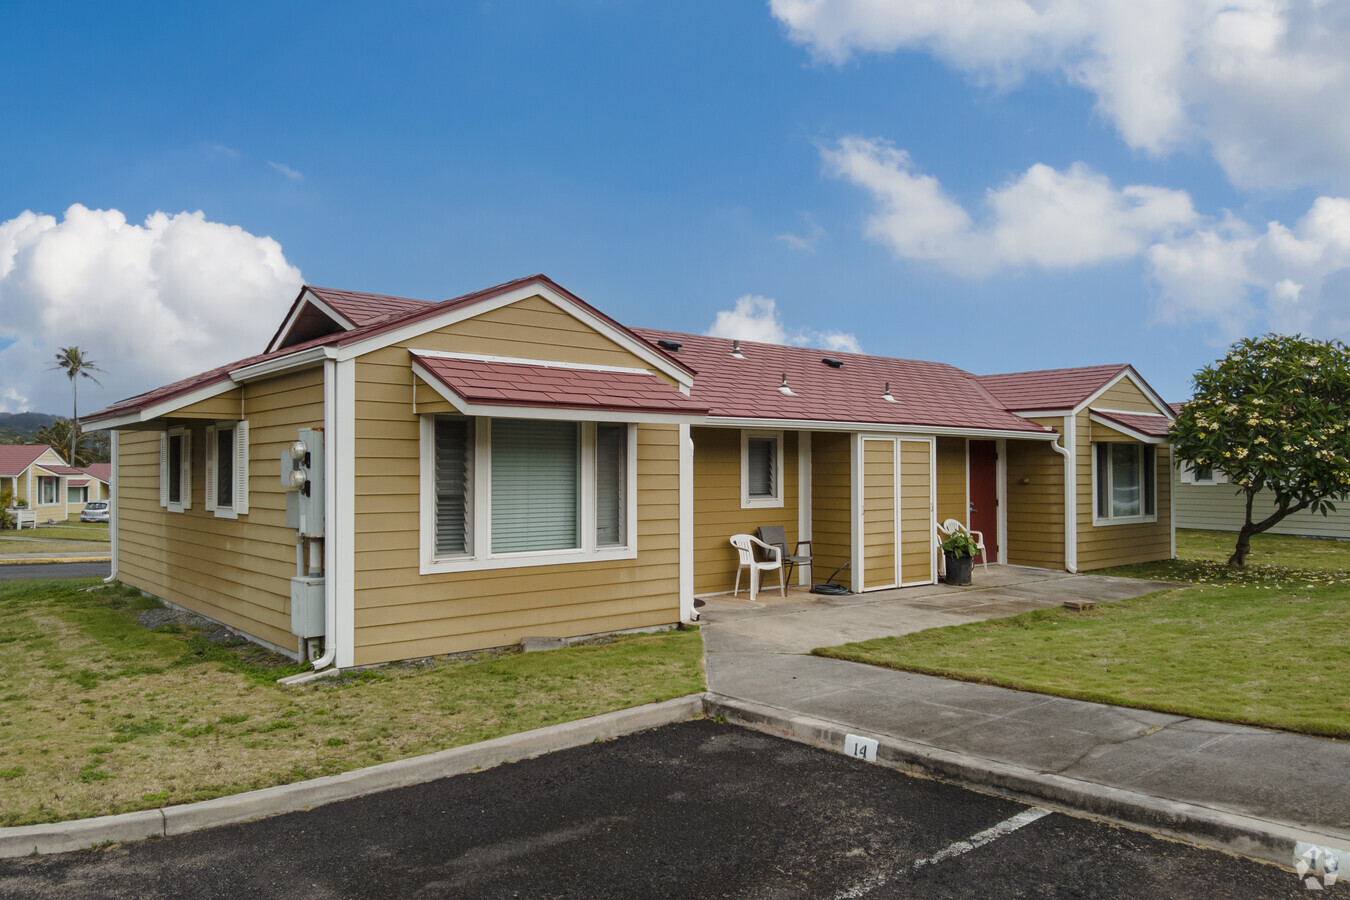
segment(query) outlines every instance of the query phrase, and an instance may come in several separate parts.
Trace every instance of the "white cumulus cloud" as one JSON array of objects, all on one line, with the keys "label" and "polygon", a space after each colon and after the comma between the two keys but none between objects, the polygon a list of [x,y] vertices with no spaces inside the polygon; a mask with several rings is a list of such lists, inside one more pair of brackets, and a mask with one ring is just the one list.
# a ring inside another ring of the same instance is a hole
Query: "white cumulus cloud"
[{"label": "white cumulus cloud", "polygon": [[937,178],[919,172],[906,152],[878,139],[847,137],[821,151],[826,171],[870,192],[878,208],[866,221],[866,236],[889,247],[896,257],[934,261],[960,274],[983,275],[1005,266],[1069,267],[1134,257],[1153,242],[1197,221],[1197,217],[1187,193],[1143,184],[1114,188],[1109,179],[1079,162],[1062,171],[1036,163],[1018,178],[987,193],[988,212],[980,222],[945,192]]},{"label": "white cumulus cloud", "polygon": [[119,399],[261,351],[302,283],[300,271],[286,261],[280,245],[270,237],[258,237],[234,226],[208,221],[203,213],[153,213],[141,224],[130,224],[118,210],[92,210],[75,203],[60,219],[27,211],[0,224],[0,346],[0,371],[0,409],[66,413],[70,405],[69,381],[58,371],[48,371],[58,347],[79,345],[107,372],[97,375],[103,387],[80,381],[81,411],[86,413]]},{"label": "white cumulus cloud", "polygon": [[303,173],[288,166],[286,164],[274,161],[269,161],[268,164],[271,168],[285,177],[293,181],[301,181],[305,179]]},{"label": "white cumulus cloud", "polygon": [[803,346],[817,346],[837,352],[861,353],[860,346],[855,334],[838,331],[823,331],[807,328],[791,330],[784,325],[774,300],[758,295],[744,295],[736,300],[732,309],[717,312],[713,323],[706,333],[710,336],[754,342]]},{"label": "white cumulus cloud", "polygon": [[1131,147],[1162,155],[1180,146],[1206,143],[1233,183],[1248,188],[1346,182],[1350,134],[1350,4],[1320,0],[975,0],[771,0],[771,9],[793,40],[808,47],[817,58],[839,64],[860,53],[925,52],[981,83],[1009,90],[1031,73],[1060,76],[1092,93],[1101,114]]}]

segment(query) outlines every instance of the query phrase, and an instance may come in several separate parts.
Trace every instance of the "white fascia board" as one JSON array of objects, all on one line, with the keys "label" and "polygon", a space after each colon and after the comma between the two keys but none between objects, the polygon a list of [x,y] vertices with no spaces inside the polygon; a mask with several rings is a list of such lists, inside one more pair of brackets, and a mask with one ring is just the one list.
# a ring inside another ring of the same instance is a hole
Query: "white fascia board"
[{"label": "white fascia board", "polygon": [[315,295],[310,290],[306,290],[298,303],[297,302],[284,322],[276,337],[267,347],[267,352],[271,352],[279,347],[284,343],[295,323],[307,305],[312,305],[318,309],[345,330],[350,331],[356,327],[353,323]]},{"label": "white fascia board", "polygon": [[224,380],[172,398],[163,402],[115,417],[87,420],[85,424],[98,426],[98,430],[108,430],[145,422],[168,415],[175,411],[198,402],[218,396],[239,386],[228,378]]},{"label": "white fascia board", "polygon": [[416,356],[518,365],[527,365],[574,370],[629,374],[652,375],[650,371],[644,368],[575,363],[538,359],[509,357],[446,351],[423,350],[410,348],[409,352]]},{"label": "white fascia board", "polygon": [[330,345],[311,348],[281,357],[256,363],[233,370],[229,373],[230,377],[236,384],[240,384],[297,369],[310,367],[328,359],[336,359],[336,351]]},{"label": "white fascia board", "polygon": [[396,328],[392,330],[339,348],[338,360],[346,360],[414,338],[426,333],[535,296],[541,297],[552,305],[606,337],[682,385],[692,385],[694,377],[659,354],[648,345],[616,329],[608,323],[577,306],[546,285],[534,282],[497,296],[452,309],[433,317]]},{"label": "white fascia board", "polygon": [[1127,366],[1124,370],[1075,407],[1072,414],[1076,414],[1089,407],[1096,400],[1121,381],[1127,379],[1147,397],[1163,415],[1173,419],[1173,414],[1167,404],[1145,384],[1131,366]]},{"label": "white fascia board", "polygon": [[712,426],[757,429],[774,429],[855,432],[894,434],[915,434],[923,436],[951,436],[985,438],[1007,438],[1054,441],[1060,436],[1057,432],[1029,432],[1009,430],[999,430],[876,423],[742,417],[724,417],[708,416],[705,425]]},{"label": "white fascia board", "polygon": [[1090,421],[1123,433],[1143,443],[1158,445],[1168,444],[1167,438],[1147,435],[1135,429],[1128,426],[1098,415],[1095,411],[1090,411]]},{"label": "white fascia board", "polygon": [[515,406],[508,404],[478,404],[469,402],[414,360],[412,369],[425,383],[463,415],[479,417],[656,424],[704,424],[706,417],[699,414],[657,413],[640,411],[610,410],[558,407]]},{"label": "white fascia board", "polygon": [[1010,412],[1022,418],[1063,417],[1074,414],[1072,409],[1060,409],[1058,410],[1042,410],[1032,411],[1010,410]]}]

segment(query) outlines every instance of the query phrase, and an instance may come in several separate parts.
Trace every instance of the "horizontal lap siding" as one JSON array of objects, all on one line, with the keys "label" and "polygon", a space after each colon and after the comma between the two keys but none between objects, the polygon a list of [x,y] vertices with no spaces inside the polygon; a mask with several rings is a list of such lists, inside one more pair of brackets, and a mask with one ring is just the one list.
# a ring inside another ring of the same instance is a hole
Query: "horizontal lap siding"
[{"label": "horizontal lap siding", "polygon": [[892,440],[881,441],[864,441],[863,521],[864,539],[863,557],[865,589],[896,585],[896,524],[895,445]]},{"label": "horizontal lap siding", "polygon": [[931,445],[927,442],[901,441],[901,535],[902,547],[901,572],[902,582],[906,584],[932,580],[933,540],[932,503],[933,477],[931,459]]},{"label": "horizontal lap siding", "polygon": [[[638,558],[428,575],[419,574],[420,435],[418,415],[414,412],[410,348],[609,365],[646,366],[641,360],[536,297],[359,357],[356,371],[355,658],[361,664],[510,645],[527,636],[572,636],[678,622],[678,426],[641,424],[638,433]],[[419,412],[428,393],[419,390]]]},{"label": "horizontal lap siding", "polygon": [[[191,510],[173,514],[159,506],[159,431],[116,431],[119,457],[118,538],[118,580],[284,648],[298,648],[297,640],[290,630],[289,579],[295,575],[295,531],[285,526],[285,494],[280,485],[280,454],[303,427],[323,427],[323,369],[319,367],[244,386],[242,408],[249,423],[249,513],[235,520],[218,518],[204,509],[206,421],[181,422],[191,428]],[[237,401],[230,418],[239,417]]]},{"label": "horizontal lap siding", "polygon": [[936,520],[940,522],[954,518],[968,525],[967,468],[966,458],[967,444],[965,439],[960,438],[938,437],[936,444]]},{"label": "horizontal lap siding", "polygon": [[175,410],[173,417],[179,419],[227,420],[239,418],[245,395],[243,388],[236,388],[218,395]]},{"label": "horizontal lap siding", "polygon": [[[784,503],[781,508],[740,509],[741,433],[739,429],[694,427],[691,431],[694,444],[694,568],[696,593],[712,593],[733,590],[738,566],[738,555],[728,540],[733,534],[744,533],[755,534],[757,527],[779,525],[784,527],[790,550],[795,548],[798,537],[798,457],[796,432],[786,431],[783,437],[783,481]],[[742,578],[743,587],[749,582]]]},{"label": "horizontal lap siding", "polygon": [[1148,413],[1159,413],[1157,406],[1127,377],[1114,385],[1092,402],[1091,406],[1098,409]]},{"label": "horizontal lap siding", "polygon": [[[1139,442],[1119,432],[1092,422],[1088,410],[1077,416],[1077,554],[1078,568],[1083,571],[1169,558],[1171,554],[1170,494],[1171,490],[1170,447],[1156,444],[1155,466],[1157,518],[1155,522],[1113,525],[1094,525],[1093,467],[1095,463],[1092,442]],[[1131,382],[1123,381],[1111,389],[1110,408],[1137,409],[1149,401]],[[1105,401],[1095,404],[1107,409]],[[1148,410],[1157,411],[1150,403]]]},{"label": "horizontal lap siding", "polygon": [[[1173,489],[1176,493],[1176,527],[1238,532],[1245,521],[1245,495],[1232,483],[1206,485],[1180,484],[1173,471]],[[1350,539],[1350,503],[1337,505],[1339,510],[1325,515],[1304,511],[1289,516],[1268,530],[1268,533],[1329,538]],[[1256,496],[1253,506],[1253,519],[1259,521],[1275,511],[1274,495],[1263,490]]]},{"label": "horizontal lap siding", "polygon": [[[833,432],[818,432],[812,434],[812,506],[812,535],[813,579],[822,583],[832,572],[852,559],[852,488],[850,438],[848,434]],[[837,582],[847,586],[850,582],[848,571],[844,569]]]},{"label": "horizontal lap siding", "polygon": [[[1006,442],[1007,544],[1007,560],[1009,564],[1064,569],[1064,458],[1044,441],[1027,441],[1011,439]],[[1041,424],[1059,428],[1063,420],[1046,418],[1033,420]]]}]

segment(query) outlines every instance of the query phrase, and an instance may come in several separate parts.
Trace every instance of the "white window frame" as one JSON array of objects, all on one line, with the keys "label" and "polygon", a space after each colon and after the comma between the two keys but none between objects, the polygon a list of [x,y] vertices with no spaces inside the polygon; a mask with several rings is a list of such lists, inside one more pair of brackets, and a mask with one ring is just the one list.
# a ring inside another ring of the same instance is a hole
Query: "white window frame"
[{"label": "white window frame", "polygon": [[[171,513],[182,513],[191,508],[191,442],[192,434],[191,429],[185,426],[173,426],[166,429],[160,436],[160,505]],[[180,454],[179,487],[180,499],[176,503],[170,501],[168,447],[172,436],[180,436]]]},{"label": "white window frame", "polygon": [[[74,486],[67,484],[66,493],[68,504],[87,504],[89,502],[89,489],[88,485],[78,486]],[[71,499],[70,495],[72,491],[76,491],[80,492],[80,499]]]},{"label": "white window frame", "polygon": [[[216,518],[235,519],[249,512],[248,488],[249,484],[249,426],[247,420],[222,420],[207,426],[206,433],[204,488],[206,510],[213,513]],[[220,505],[217,498],[218,434],[222,430],[233,431],[232,478],[232,502],[228,505]]]},{"label": "white window frame", "polygon": [[581,441],[580,502],[580,548],[495,554],[491,550],[491,417],[474,417],[470,496],[468,504],[471,537],[469,552],[437,556],[435,547],[435,415],[421,415],[420,420],[420,562],[419,571],[423,575],[637,558],[637,499],[637,423],[627,423],[624,544],[597,546],[596,523],[596,422],[580,422]]},{"label": "white window frame", "polygon": [[[1156,522],[1158,518],[1157,511],[1158,507],[1157,500],[1158,479],[1157,474],[1158,455],[1156,446],[1139,442],[1101,442],[1093,441],[1090,445],[1091,449],[1093,525],[1098,527]],[[1100,479],[1104,477],[1111,479],[1111,455],[1107,453],[1107,472],[1103,473],[1099,470],[1097,446],[1113,444],[1126,444],[1137,448],[1140,456],[1141,502],[1141,510],[1145,505],[1145,498],[1143,493],[1146,483],[1144,475],[1144,457],[1146,448],[1153,447],[1153,462],[1154,472],[1152,482],[1152,513],[1133,516],[1116,517],[1110,516],[1102,517],[1098,508],[1098,493]]]},{"label": "white window frame", "polygon": [[[784,447],[784,431],[742,430],[740,445],[740,505],[742,509],[773,508],[784,508],[784,474],[783,469]],[[750,478],[749,443],[751,438],[770,439],[775,440],[774,493],[773,497],[751,497],[750,492]]]},{"label": "white window frame", "polygon": [[[59,499],[61,478],[54,475],[43,475],[39,474],[37,477],[38,481],[37,486],[37,506],[51,506],[62,505]],[[44,499],[44,486],[49,483],[53,483],[52,498],[49,502]]]},{"label": "white window frame", "polygon": [[1192,461],[1182,461],[1180,471],[1180,483],[1199,486],[1210,486],[1227,483],[1227,477],[1215,467],[1209,467],[1209,477],[1201,479],[1198,468]]}]

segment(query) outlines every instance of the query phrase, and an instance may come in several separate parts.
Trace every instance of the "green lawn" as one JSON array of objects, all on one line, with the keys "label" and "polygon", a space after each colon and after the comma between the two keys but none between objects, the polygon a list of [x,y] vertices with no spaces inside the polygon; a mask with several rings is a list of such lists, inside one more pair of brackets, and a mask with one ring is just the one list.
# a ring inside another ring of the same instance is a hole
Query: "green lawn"
[{"label": "green lawn", "polygon": [[4,537],[46,538],[67,541],[93,541],[108,542],[110,538],[108,525],[104,523],[81,523],[74,521],[65,524],[46,526],[40,525],[37,529],[26,528],[19,530],[0,532]]},{"label": "green lawn", "polygon": [[287,688],[274,681],[300,668],[249,643],[227,646],[208,642],[199,632],[169,625],[153,632],[136,623],[137,613],[159,605],[124,587],[83,591],[97,581],[76,581],[0,584],[0,791],[0,825],[16,825],[122,812],[203,799],[358,768],[704,690],[701,638],[696,630],[626,636],[557,651],[394,665]]},{"label": "green lawn", "polygon": [[1263,535],[1253,542],[1266,561],[1235,571],[1214,559],[1227,535],[1178,531],[1178,552],[1193,558],[1113,569],[1102,573],[1188,582],[1190,586],[1099,606],[1083,613],[1057,609],[815,650],[816,654],[969,681],[1198,717],[1345,738],[1350,732],[1350,544]]}]

